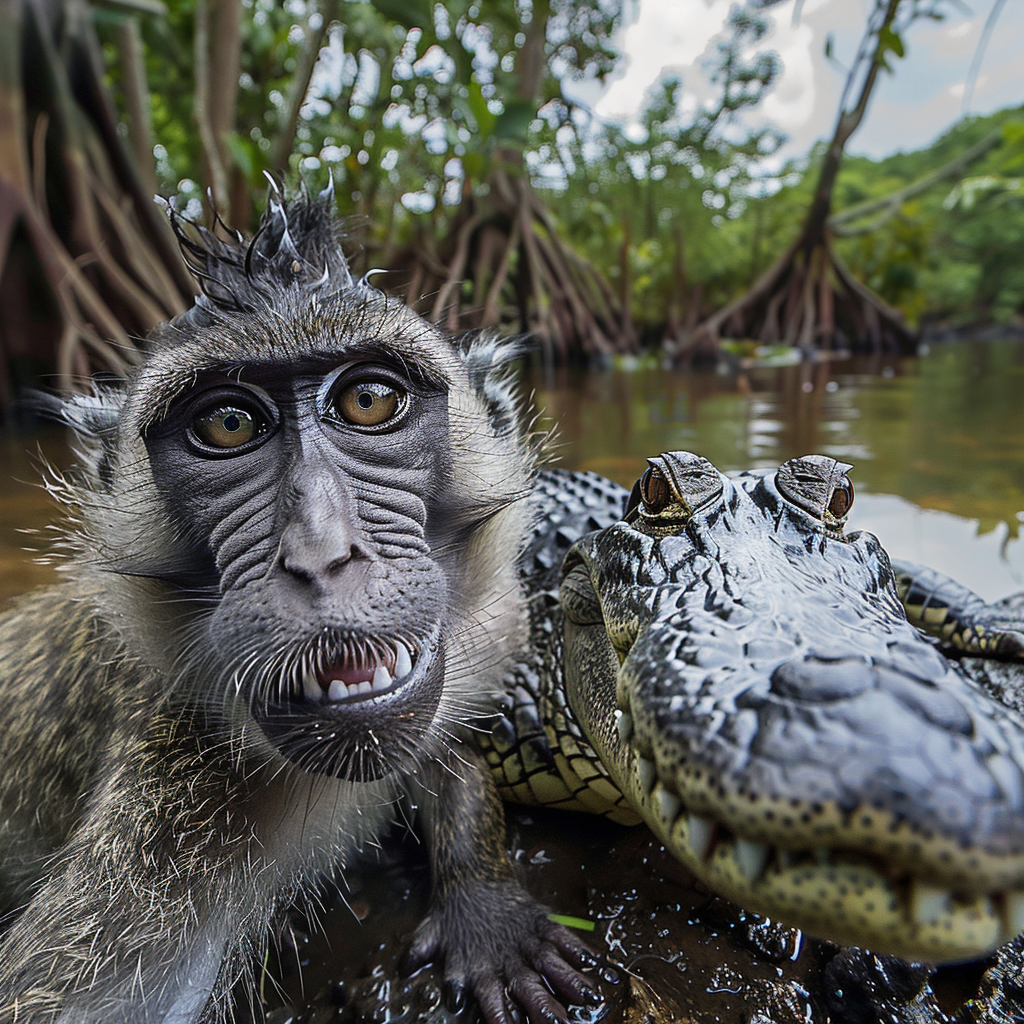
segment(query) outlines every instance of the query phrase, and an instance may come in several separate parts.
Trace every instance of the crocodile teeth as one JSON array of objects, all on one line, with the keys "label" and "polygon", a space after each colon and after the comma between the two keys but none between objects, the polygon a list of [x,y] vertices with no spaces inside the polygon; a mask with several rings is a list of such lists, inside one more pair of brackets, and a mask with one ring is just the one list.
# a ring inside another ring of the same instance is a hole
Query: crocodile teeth
[{"label": "crocodile teeth", "polygon": [[646,758],[638,755],[636,765],[639,780],[642,790],[645,795],[649,795],[653,787],[656,780],[656,771],[654,763]]},{"label": "crocodile teeth", "polygon": [[763,873],[771,854],[771,847],[745,839],[736,839],[734,846],[735,860],[748,881],[755,882]]},{"label": "crocodile teeth", "polygon": [[631,715],[625,711],[617,710],[615,714],[616,716],[616,724],[619,737],[623,744],[628,743],[633,732],[633,720]]},{"label": "crocodile teeth", "polygon": [[951,910],[951,895],[947,890],[933,886],[920,881],[915,881],[912,885],[910,900],[910,910],[913,921],[920,927],[931,926]]},{"label": "crocodile teeth", "polygon": [[659,815],[665,824],[671,826],[678,815],[681,805],[680,799],[664,786],[658,785],[655,789],[654,796]]},{"label": "crocodile teeth", "polygon": [[1024,892],[1018,891],[1006,892],[1003,908],[1002,931],[1001,941],[1008,941],[1024,931]]},{"label": "crocodile teeth", "polygon": [[716,826],[715,821],[690,814],[687,818],[687,843],[698,859],[706,860],[711,850]]}]

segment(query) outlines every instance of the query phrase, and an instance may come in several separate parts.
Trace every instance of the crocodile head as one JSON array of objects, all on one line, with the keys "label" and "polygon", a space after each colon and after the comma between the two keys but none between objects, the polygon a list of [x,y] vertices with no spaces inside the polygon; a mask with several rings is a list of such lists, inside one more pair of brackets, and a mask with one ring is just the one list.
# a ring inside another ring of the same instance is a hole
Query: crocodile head
[{"label": "crocodile head", "polygon": [[568,702],[615,781],[674,854],[713,889],[743,905],[835,941],[935,962],[977,956],[1024,930],[1024,720],[986,696],[906,620],[888,557],[872,534],[842,532],[853,494],[845,465],[819,455],[789,461],[776,472],[753,471],[727,477],[698,455],[678,451],[651,460],[630,501],[624,522],[580,539],[566,557],[560,600],[566,616],[565,670]]}]

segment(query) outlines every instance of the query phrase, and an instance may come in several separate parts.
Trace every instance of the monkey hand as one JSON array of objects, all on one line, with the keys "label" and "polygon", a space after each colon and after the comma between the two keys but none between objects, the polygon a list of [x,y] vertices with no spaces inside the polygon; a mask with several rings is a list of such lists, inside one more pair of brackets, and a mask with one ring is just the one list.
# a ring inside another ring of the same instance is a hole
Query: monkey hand
[{"label": "monkey hand", "polygon": [[568,1021],[565,1003],[599,1005],[602,997],[578,968],[596,964],[594,954],[566,928],[550,920],[545,909],[536,903],[514,879],[495,881],[476,881],[456,887],[441,901],[437,901],[414,935],[402,967],[410,973],[430,962],[443,960],[446,986],[457,1004],[462,1002],[467,993],[475,997],[487,1024],[513,1024],[508,999],[514,1000],[533,1024]]}]

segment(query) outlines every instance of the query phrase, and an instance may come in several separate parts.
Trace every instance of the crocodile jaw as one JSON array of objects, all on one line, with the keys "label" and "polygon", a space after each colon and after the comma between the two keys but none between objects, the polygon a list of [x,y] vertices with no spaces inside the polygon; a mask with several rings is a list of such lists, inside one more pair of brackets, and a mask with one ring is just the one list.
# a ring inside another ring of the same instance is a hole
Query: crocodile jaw
[{"label": "crocodile jaw", "polygon": [[[599,658],[591,634],[586,643],[591,655],[582,662],[585,679],[567,679],[571,695],[584,694],[589,705],[581,722],[613,722],[613,728],[584,728],[613,780],[672,854],[714,891],[747,908],[829,940],[919,960],[946,962],[977,958],[1024,931],[1024,857],[985,857],[982,851],[950,843],[947,850],[936,852],[942,840],[929,836],[935,860],[955,862],[947,874],[930,873],[912,858],[926,838],[878,811],[859,815],[860,828],[852,824],[855,817],[826,801],[813,806],[792,799],[773,806],[743,794],[713,793],[681,780],[677,764],[667,764],[637,731],[637,713],[618,708],[618,671],[611,686],[606,673],[601,686],[594,669]],[[772,821],[811,819],[802,837],[799,828],[773,831]],[[580,627],[567,622],[567,646],[578,651]],[[575,676],[579,662],[567,656],[565,674]],[[619,657],[606,641],[607,662]]]},{"label": "crocodile jaw", "polygon": [[[744,522],[717,546],[712,513],[681,535],[646,536],[624,524],[580,540],[566,558],[560,602],[566,615],[565,675],[569,704],[610,776],[671,852],[711,888],[747,907],[824,937],[916,959],[952,961],[979,956],[1024,930],[1024,721],[981,693],[910,626],[897,601],[887,559],[873,537],[815,534],[791,557],[778,539],[788,528],[750,529],[756,541],[730,565]],[[747,510],[743,489],[726,487],[728,514],[755,522],[762,512]],[[842,582],[851,600],[829,605],[828,572]],[[820,573],[801,576],[800,559],[817,564]]]}]

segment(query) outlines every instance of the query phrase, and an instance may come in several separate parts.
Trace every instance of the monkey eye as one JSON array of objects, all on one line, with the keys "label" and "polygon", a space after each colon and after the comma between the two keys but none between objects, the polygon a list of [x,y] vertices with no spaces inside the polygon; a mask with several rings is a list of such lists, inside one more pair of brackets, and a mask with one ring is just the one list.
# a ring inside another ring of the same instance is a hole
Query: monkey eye
[{"label": "monkey eye", "polygon": [[333,410],[338,418],[350,424],[361,427],[377,427],[385,425],[403,410],[408,399],[405,392],[385,381],[361,381],[347,385],[338,392],[333,401]]},{"label": "monkey eye", "polygon": [[235,402],[226,401],[217,403],[198,412],[190,421],[188,431],[190,441],[201,453],[211,455],[227,455],[240,454],[255,446],[268,432],[272,424],[258,411]]}]

